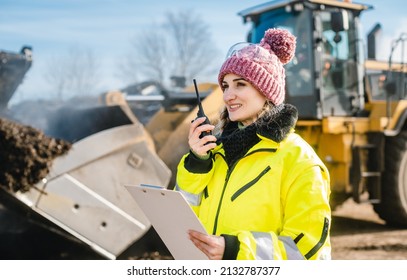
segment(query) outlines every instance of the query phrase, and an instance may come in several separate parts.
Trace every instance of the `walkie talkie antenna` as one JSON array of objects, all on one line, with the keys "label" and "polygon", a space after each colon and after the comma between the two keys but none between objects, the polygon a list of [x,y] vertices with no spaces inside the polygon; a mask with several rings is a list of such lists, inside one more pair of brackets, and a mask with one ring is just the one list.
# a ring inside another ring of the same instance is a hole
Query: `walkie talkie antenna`
[{"label": "walkie talkie antenna", "polygon": [[[201,102],[198,90],[197,84],[195,79],[193,79],[194,84],[197,97],[198,105],[198,107],[197,118],[204,117],[206,118],[204,122],[199,125],[210,124],[210,122],[208,118],[205,114]],[[201,138],[207,135],[211,135],[211,131],[205,131],[201,133],[200,138]]]},{"label": "walkie talkie antenna", "polygon": [[198,117],[200,117],[204,116],[203,108],[201,102],[198,89],[197,84],[195,79],[193,79],[195,89],[198,103]]}]

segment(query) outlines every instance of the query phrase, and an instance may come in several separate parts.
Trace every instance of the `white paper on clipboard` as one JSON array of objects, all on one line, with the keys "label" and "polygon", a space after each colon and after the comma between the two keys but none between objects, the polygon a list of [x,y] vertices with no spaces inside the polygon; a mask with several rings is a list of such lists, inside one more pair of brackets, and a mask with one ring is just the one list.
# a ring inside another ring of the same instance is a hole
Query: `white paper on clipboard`
[{"label": "white paper on clipboard", "polygon": [[194,245],[188,237],[188,230],[195,230],[206,234],[206,230],[197,217],[184,197],[180,192],[155,186],[140,184],[142,185],[125,185],[126,188],[147,217],[158,234],[165,244],[175,260],[208,260],[208,257]]}]

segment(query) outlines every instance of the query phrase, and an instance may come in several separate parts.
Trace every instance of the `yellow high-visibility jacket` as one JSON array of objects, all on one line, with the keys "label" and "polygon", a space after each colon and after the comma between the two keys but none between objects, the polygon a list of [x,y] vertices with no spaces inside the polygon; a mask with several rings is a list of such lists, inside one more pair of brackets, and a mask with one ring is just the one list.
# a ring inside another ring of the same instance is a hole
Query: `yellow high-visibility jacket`
[{"label": "yellow high-visibility jacket", "polygon": [[259,135],[260,139],[245,155],[229,168],[225,160],[225,152],[221,143],[212,152],[208,167],[208,172],[192,172],[186,169],[185,161],[192,157],[192,153],[184,155],[178,166],[176,189],[183,193],[210,235],[225,235],[226,245],[230,244],[231,236],[237,249],[236,259],[330,259],[331,249],[330,240],[331,210],[329,205],[330,183],[328,170],[311,147],[297,134],[291,131],[284,140],[278,143],[266,137]]}]

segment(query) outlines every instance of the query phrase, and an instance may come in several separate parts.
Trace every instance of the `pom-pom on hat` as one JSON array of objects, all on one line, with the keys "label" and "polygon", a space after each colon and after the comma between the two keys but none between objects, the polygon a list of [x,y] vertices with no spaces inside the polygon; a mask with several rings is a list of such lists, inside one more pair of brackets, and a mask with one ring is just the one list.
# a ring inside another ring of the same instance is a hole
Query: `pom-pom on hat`
[{"label": "pom-pom on hat", "polygon": [[296,44],[296,38],[288,31],[284,29],[267,29],[264,36],[259,44],[248,44],[243,48],[232,53],[223,64],[218,75],[218,80],[220,87],[226,74],[234,74],[243,78],[249,82],[264,95],[275,105],[283,103],[285,96],[285,72],[284,65],[291,61],[295,52]]}]

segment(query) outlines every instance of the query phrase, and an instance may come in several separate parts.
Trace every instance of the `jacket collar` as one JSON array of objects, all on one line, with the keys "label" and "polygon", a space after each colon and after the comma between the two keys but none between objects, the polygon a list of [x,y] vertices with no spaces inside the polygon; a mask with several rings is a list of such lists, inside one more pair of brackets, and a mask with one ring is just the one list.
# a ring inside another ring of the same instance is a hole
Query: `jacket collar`
[{"label": "jacket collar", "polygon": [[275,107],[270,113],[259,119],[255,123],[251,124],[256,126],[256,131],[259,136],[272,140],[275,142],[279,143],[286,138],[290,131],[292,131],[297,121],[298,117],[298,113],[297,108],[290,104],[283,104]]}]

